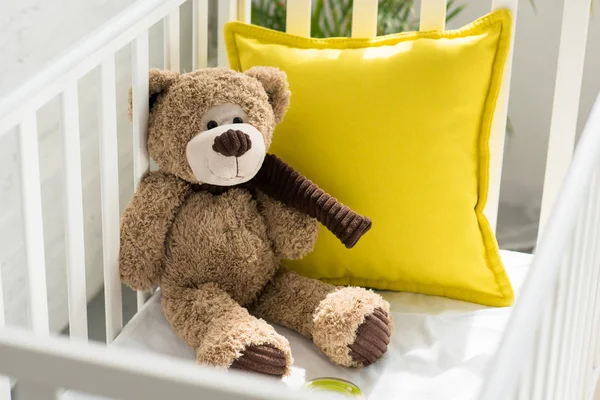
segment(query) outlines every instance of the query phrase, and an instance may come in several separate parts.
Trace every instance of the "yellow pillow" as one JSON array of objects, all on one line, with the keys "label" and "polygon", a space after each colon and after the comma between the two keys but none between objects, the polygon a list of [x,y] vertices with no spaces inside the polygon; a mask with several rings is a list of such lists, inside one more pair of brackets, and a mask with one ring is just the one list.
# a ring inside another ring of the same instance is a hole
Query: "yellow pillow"
[{"label": "yellow pillow", "polygon": [[314,252],[302,260],[285,263],[301,274],[339,285],[359,285],[378,289],[406,291],[443,296],[494,306],[512,305],[513,291],[503,267],[495,237],[483,213],[488,190],[489,160],[489,139],[493,114],[510,43],[511,17],[507,10],[498,10],[458,30],[399,33],[371,39],[355,38],[310,39],[236,22],[225,25],[225,37],[231,69],[243,71],[257,65],[276,66],[287,73],[292,94],[290,110],[276,130],[270,152],[277,155],[348,206],[372,219],[373,227],[352,250],[347,250],[331,233],[322,229]]}]

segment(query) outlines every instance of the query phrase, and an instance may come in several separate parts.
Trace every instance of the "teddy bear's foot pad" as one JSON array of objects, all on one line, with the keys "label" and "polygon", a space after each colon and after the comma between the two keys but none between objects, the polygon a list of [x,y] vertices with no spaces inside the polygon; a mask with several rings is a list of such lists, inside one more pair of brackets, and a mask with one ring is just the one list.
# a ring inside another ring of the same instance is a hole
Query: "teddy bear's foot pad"
[{"label": "teddy bear's foot pad", "polygon": [[260,373],[276,376],[283,376],[286,371],[286,359],[284,353],[280,350],[270,346],[262,345],[251,345],[244,350],[239,358],[235,360],[231,366],[231,368],[236,369]]},{"label": "teddy bear's foot pad", "polygon": [[365,321],[361,324],[357,330],[356,339],[353,343],[349,345],[350,351],[350,355],[355,361],[360,363],[364,366],[370,365],[382,357],[385,352],[390,341],[391,331],[389,327],[389,318],[387,313],[380,308],[376,308],[372,314],[365,317]]}]

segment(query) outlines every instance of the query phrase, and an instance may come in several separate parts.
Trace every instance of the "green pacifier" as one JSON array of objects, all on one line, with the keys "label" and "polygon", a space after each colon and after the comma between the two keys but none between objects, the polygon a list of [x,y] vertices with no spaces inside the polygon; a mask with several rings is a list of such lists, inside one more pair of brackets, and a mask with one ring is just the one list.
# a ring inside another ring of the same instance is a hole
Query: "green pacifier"
[{"label": "green pacifier", "polygon": [[309,392],[326,392],[336,395],[332,398],[339,399],[350,398],[361,399],[365,399],[360,389],[352,383],[348,381],[336,378],[325,377],[323,378],[316,378],[305,383],[303,390]]}]

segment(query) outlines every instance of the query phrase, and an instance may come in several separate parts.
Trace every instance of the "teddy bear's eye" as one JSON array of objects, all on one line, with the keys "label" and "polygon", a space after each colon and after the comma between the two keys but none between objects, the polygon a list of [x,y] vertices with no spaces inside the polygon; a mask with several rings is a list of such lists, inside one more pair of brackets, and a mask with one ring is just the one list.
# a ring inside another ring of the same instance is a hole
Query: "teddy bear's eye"
[{"label": "teddy bear's eye", "polygon": [[217,127],[218,125],[218,123],[216,121],[212,120],[207,123],[207,127],[209,130]]},{"label": "teddy bear's eye", "polygon": [[243,123],[243,119],[239,117],[235,117],[233,120],[233,123]]}]

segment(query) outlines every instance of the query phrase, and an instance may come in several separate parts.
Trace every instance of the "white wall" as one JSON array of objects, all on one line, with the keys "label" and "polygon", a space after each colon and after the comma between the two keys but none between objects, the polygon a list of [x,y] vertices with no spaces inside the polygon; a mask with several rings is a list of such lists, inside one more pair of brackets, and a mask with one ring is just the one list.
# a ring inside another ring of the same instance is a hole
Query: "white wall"
[{"label": "white wall", "polygon": [[[530,242],[535,239],[535,229],[540,208],[548,138],[550,124],[563,5],[563,0],[536,0],[537,12],[534,11],[528,0],[520,0],[517,19],[515,48],[509,114],[515,130],[514,134],[507,143],[501,193],[501,205],[499,219],[499,240],[510,246],[513,239],[519,242]],[[596,6],[591,18],[578,128],[580,134],[594,100],[600,89],[600,63],[600,2],[595,0]],[[449,27],[456,27],[471,21],[489,11],[489,2],[481,0],[462,0],[468,5],[465,10]],[[512,234],[523,229],[522,235]]]}]

